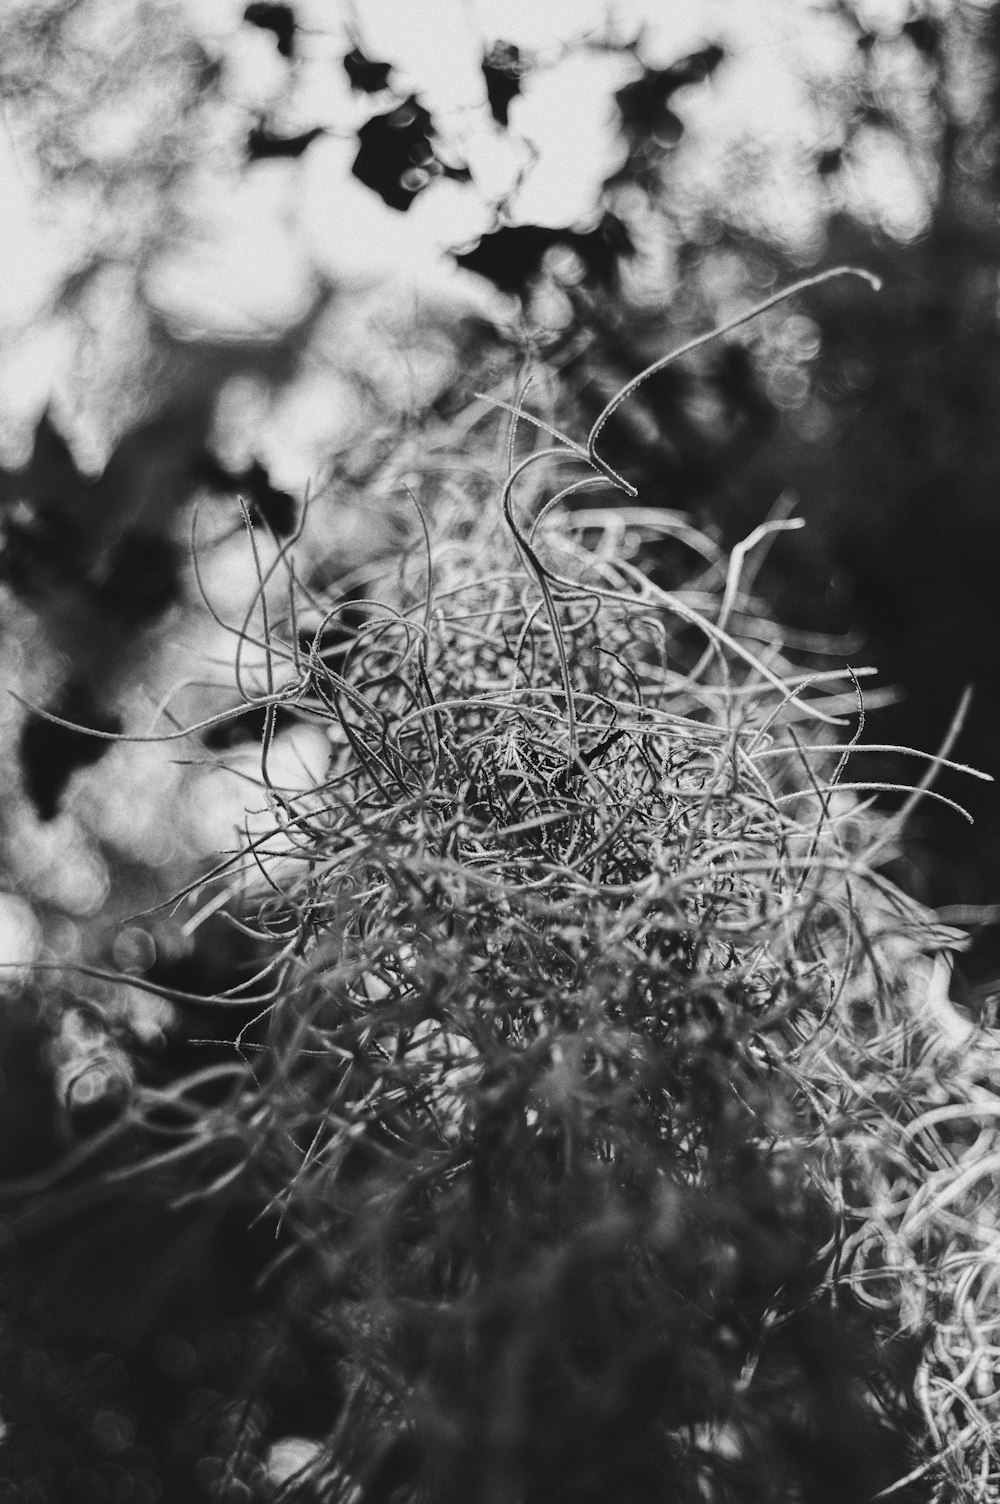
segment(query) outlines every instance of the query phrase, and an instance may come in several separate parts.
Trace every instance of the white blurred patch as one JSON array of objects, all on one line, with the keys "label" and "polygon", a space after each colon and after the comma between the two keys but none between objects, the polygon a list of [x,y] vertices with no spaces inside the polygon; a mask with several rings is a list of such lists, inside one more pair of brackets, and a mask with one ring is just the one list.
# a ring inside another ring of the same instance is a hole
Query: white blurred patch
[{"label": "white blurred patch", "polygon": [[27,325],[39,312],[54,290],[62,265],[52,241],[44,233],[37,214],[37,189],[28,176],[27,163],[16,153],[6,129],[0,123],[0,202],[4,206],[0,218],[0,329]]},{"label": "white blurred patch", "polygon": [[252,171],[227,184],[207,179],[189,206],[189,232],[174,250],[161,258],[149,274],[147,288],[154,303],[172,322],[205,336],[258,337],[279,333],[305,315],[316,290],[309,254],[295,230],[292,215],[296,184],[290,162],[256,163]]},{"label": "white blurred patch", "polygon": [[65,914],[80,918],[96,913],[104,903],[109,889],[108,868],[99,852],[92,847],[88,836],[78,820],[65,809],[54,821],[40,823],[25,806],[11,813],[7,854],[11,876],[29,896],[61,909]]},{"label": "white blurred patch", "polygon": [[[191,844],[206,855],[239,850],[248,840],[266,839],[259,853],[263,865],[276,882],[288,865],[288,853],[295,849],[295,837],[284,832],[281,812],[276,812],[261,772],[262,746],[250,741],[219,754],[218,763],[191,777],[183,811]],[[329,761],[329,743],[321,727],[303,724],[284,731],[271,742],[265,767],[270,784],[289,801],[315,790],[322,781]],[[289,869],[298,873],[297,861]]]},{"label": "white blurred patch", "polygon": [[405,213],[391,208],[353,176],[350,169],[357,153],[357,140],[328,138],[317,140],[303,158],[298,226],[317,268],[339,286],[352,289],[374,287],[389,277],[413,284],[441,286],[457,275],[440,252],[480,235],[492,222],[491,212],[478,193],[468,185],[439,179],[417,197]]},{"label": "white blurred patch", "polygon": [[[177,757],[191,754],[190,743],[123,743],[114,747],[94,769],[81,776],[81,799],[88,825],[123,857],[157,868],[185,858],[188,854],[179,841],[174,805],[181,797],[181,770],[175,765]],[[136,731],[141,733],[154,721],[152,705],[137,698],[135,702]]]},{"label": "white blurred patch", "polygon": [[3,414],[3,422],[0,426],[0,464],[17,469],[28,463],[32,452],[36,425],[41,414],[49,402],[62,374],[72,367],[76,342],[66,319],[50,319],[34,323],[22,333],[5,341],[0,351],[0,410]]},{"label": "white blurred patch", "polygon": [[427,94],[423,101],[430,110],[445,113],[458,108],[474,107],[485,102],[485,84],[480,68],[481,52],[478,34],[470,24],[469,7],[461,0],[420,0],[420,4],[402,3],[398,0],[364,0],[358,7],[363,48],[372,59],[390,61],[403,76],[404,87],[411,82]]},{"label": "white blurred patch", "polygon": [[512,205],[516,220],[550,226],[567,226],[593,216],[602,183],[625,162],[626,146],[615,126],[614,92],[638,75],[633,60],[617,55],[584,52],[567,55],[556,67],[527,76],[522,95],[511,101],[510,128],[525,137],[539,153]]},{"label": "white blurred patch", "polygon": [[641,34],[641,50],[643,61],[651,68],[668,67],[679,59],[717,40],[733,21],[734,12],[747,8],[746,1],[734,0],[670,0],[669,5],[656,0],[616,0],[610,7],[618,34],[629,39]]},{"label": "white blurred patch", "polygon": [[37,958],[41,943],[41,927],[30,905],[24,900],[10,893],[0,893],[0,964],[4,975],[8,975],[8,968],[20,968],[29,966]]},{"label": "white blurred patch", "polygon": [[860,25],[872,31],[883,31],[894,32],[908,19],[913,10],[907,0],[860,0],[856,7],[858,21]]},{"label": "white blurred patch", "polygon": [[356,386],[345,373],[327,369],[310,371],[275,397],[263,437],[256,447],[256,455],[267,465],[273,485],[313,495],[322,482],[331,455],[348,442],[358,429],[361,409]]},{"label": "white blurred patch", "polygon": [[254,26],[237,24],[232,33],[226,52],[226,96],[249,109],[265,110],[275,105],[281,98],[288,85],[288,64],[277,52],[274,35]]},{"label": "white blurred patch", "polygon": [[546,48],[565,43],[571,39],[604,32],[611,8],[607,0],[537,0],[475,0],[471,7],[482,34],[491,42],[498,39],[510,42],[527,49]]},{"label": "white blurred patch", "polygon": [[927,191],[915,175],[911,159],[898,137],[886,130],[869,129],[859,132],[849,176],[861,212],[896,240],[906,242],[915,239],[929,228],[932,210]]},{"label": "white blurred patch", "polygon": [[321,1443],[306,1438],[291,1436],[274,1442],[268,1450],[265,1466],[268,1480],[275,1488],[285,1485],[298,1473],[311,1466],[321,1457],[323,1449]]}]

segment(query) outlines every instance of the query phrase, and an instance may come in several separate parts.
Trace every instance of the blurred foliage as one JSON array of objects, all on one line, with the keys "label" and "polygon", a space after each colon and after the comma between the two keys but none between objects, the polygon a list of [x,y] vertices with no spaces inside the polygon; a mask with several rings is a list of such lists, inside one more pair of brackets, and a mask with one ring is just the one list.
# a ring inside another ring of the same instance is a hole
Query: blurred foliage
[{"label": "blurred foliage", "polygon": [[[974,701],[960,744],[964,757],[992,773],[1000,766],[996,593],[993,584],[1000,555],[1000,531],[994,503],[1000,472],[989,434],[1000,375],[1000,332],[997,327],[995,254],[987,236],[945,219],[911,252],[867,248],[866,263],[883,273],[884,291],[863,313],[831,290],[809,302],[821,344],[799,407],[782,422],[772,450],[749,471],[735,517],[736,532],[766,506],[777,478],[797,492],[810,525],[810,546],[784,539],[774,558],[770,586],[783,611],[808,624],[849,626],[864,636],[863,652],[901,692],[898,702],[873,714],[869,737],[931,749],[943,738],[965,683],[974,686]],[[902,879],[935,904],[993,902],[1000,877],[996,854],[1000,815],[993,790],[970,791],[974,830],[923,809],[912,824],[908,867],[899,869]],[[962,799],[955,780],[944,774],[941,789]],[[847,227],[838,238],[853,250],[858,239]]]},{"label": "blurred foliage", "polygon": [[178,231],[184,214],[183,195],[193,172],[219,149],[218,114],[207,108],[219,78],[218,66],[194,36],[180,9],[168,0],[143,0],[125,7],[103,0],[45,0],[40,4],[14,4],[4,14],[0,85],[7,127],[28,149],[28,159],[47,185],[58,186],[58,211],[77,231],[80,276],[100,260],[142,265]]}]

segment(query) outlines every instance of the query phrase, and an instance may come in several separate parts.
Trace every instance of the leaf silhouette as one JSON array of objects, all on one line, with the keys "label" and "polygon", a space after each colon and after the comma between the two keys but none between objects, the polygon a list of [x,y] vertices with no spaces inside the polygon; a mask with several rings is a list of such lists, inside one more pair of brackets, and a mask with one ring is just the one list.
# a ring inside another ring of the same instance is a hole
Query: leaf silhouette
[{"label": "leaf silhouette", "polygon": [[381,92],[387,88],[392,66],[386,63],[369,60],[357,46],[342,60],[353,91],[371,94]]},{"label": "leaf silhouette", "polygon": [[441,176],[453,181],[464,184],[469,183],[473,180],[471,171],[466,164],[453,165],[436,157],[435,162]]},{"label": "leaf silhouette", "polygon": [[453,255],[458,266],[488,278],[500,291],[526,296],[532,281],[539,275],[544,254],[556,244],[564,243],[568,231],[527,224],[516,226],[503,226],[482,236],[475,247],[467,252]]},{"label": "leaf silhouette", "polygon": [[723,48],[711,46],[662,69],[645,69],[639,78],[616,92],[615,99],[626,132],[647,135],[656,131],[674,93],[681,87],[702,81],[711,75],[724,56]]},{"label": "leaf silhouette", "polygon": [[248,161],[286,158],[287,159],[299,159],[315,139],[325,133],[323,128],[315,127],[305,132],[289,137],[284,137],[271,132],[262,124],[254,127],[248,134],[246,149]]},{"label": "leaf silhouette", "polygon": [[360,148],[352,167],[352,173],[358,180],[378,194],[389,207],[405,212],[418,194],[445,169],[436,156],[433,143],[433,125],[431,115],[413,95],[392,110],[372,117],[358,131]]},{"label": "leaf silhouette", "polygon": [[634,250],[623,223],[613,215],[605,214],[598,226],[589,231],[532,225],[504,226],[483,236],[471,251],[453,255],[457,265],[487,278],[501,291],[525,297],[541,271],[543,258],[548,250],[557,245],[567,246],[579,254],[592,278],[606,286],[610,284],[616,273],[618,258]]},{"label": "leaf silhouette", "polygon": [[[160,530],[152,516],[142,525],[134,526],[123,503],[131,497],[139,502],[144,483],[156,487],[161,502],[179,501],[190,492],[183,456],[178,458],[175,477],[155,443],[159,438],[169,449],[170,425],[142,425],[121,439],[101,476],[88,476],[78,471],[68,446],[45,411],[36,428],[32,455],[26,467],[12,472],[0,470],[0,499],[3,545],[0,549],[0,579],[24,600],[38,604],[53,592],[73,588],[81,601],[98,606],[103,613],[137,626],[157,615],[177,596],[179,568],[176,544]],[[164,506],[162,516],[169,517],[169,506]],[[110,536],[102,536],[102,524]]]},{"label": "leaf silhouette", "polygon": [[256,460],[240,478],[239,490],[248,502],[252,518],[262,521],[279,537],[285,537],[293,532],[297,523],[298,511],[295,499],[288,493],[273,486],[267,469]]},{"label": "leaf silhouette", "polygon": [[[99,704],[107,684],[107,702],[149,622],[175,599],[179,586],[173,525],[198,486],[197,469],[208,451],[219,392],[234,375],[252,374],[274,387],[290,379],[333,291],[324,285],[305,314],[277,338],[187,340],[151,318],[152,346],[160,362],[156,396],[117,437],[101,475],[82,474],[48,412],[37,423],[30,459],[22,466],[0,469],[0,577],[34,612],[38,653],[60,655],[69,675],[86,684]],[[272,485],[264,467],[257,463],[236,477],[254,513],[279,534],[294,531],[296,501]]]},{"label": "leaf silhouette", "polygon": [[75,474],[79,474],[69,446],[52,421],[47,407],[39,420],[34,436],[32,457],[29,463],[29,469],[36,470],[43,465],[64,465],[72,469]]},{"label": "leaf silhouette", "polygon": [[263,522],[279,537],[289,536],[296,526],[298,511],[295,499],[289,494],[274,487],[266,468],[257,459],[243,471],[228,471],[213,456],[206,454],[195,464],[194,479],[218,494],[233,493],[241,495],[247,504],[252,518]]},{"label": "leaf silhouette", "polygon": [[857,118],[860,123],[881,130],[893,131],[896,127],[896,123],[890,110],[874,101],[863,101],[857,113]]},{"label": "leaf silhouette", "polygon": [[521,93],[521,80],[526,68],[522,62],[520,50],[516,45],[498,40],[484,57],[481,66],[485,80],[490,111],[497,123],[506,128],[509,123],[509,108],[512,100]]},{"label": "leaf silhouette", "polygon": [[683,133],[683,123],[669,105],[672,97],[681,87],[702,81],[711,75],[724,57],[724,50],[715,44],[690,55],[663,69],[645,69],[639,78],[616,92],[614,97],[629,150],[628,159],[624,167],[609,180],[645,182],[655,175],[660,153],[677,144]]},{"label": "leaf silhouette", "polygon": [[95,703],[87,686],[81,680],[70,680],[51,708],[52,713],[75,724],[73,729],[56,724],[35,711],[29,713],[22,730],[19,745],[19,761],[26,790],[41,820],[54,819],[65,790],[74,772],[97,762],[114,744],[106,739],[87,735],[87,729],[118,734],[122,731],[122,721],[116,714],[103,711]]},{"label": "leaf silhouette", "polygon": [[108,567],[91,592],[91,600],[124,626],[136,628],[154,620],[180,597],[180,550],[171,538],[155,533],[135,530],[126,534],[114,550]]},{"label": "leaf silhouette", "polygon": [[0,580],[17,596],[26,602],[37,602],[51,588],[72,583],[79,575],[84,542],[80,528],[51,504],[23,500],[13,506],[4,518],[0,551]]},{"label": "leaf silhouette", "polygon": [[0,468],[0,503],[11,502],[22,498],[37,501],[60,498],[65,491],[75,492],[78,488],[93,484],[91,479],[81,474],[77,467],[70,448],[53,423],[47,408],[39,420],[34,435],[32,453],[26,465],[13,472]]},{"label": "leaf silhouette", "polygon": [[[262,741],[267,720],[267,708],[253,707],[237,718],[222,722],[208,729],[203,736],[204,745],[213,750],[225,750],[252,743],[258,744]],[[274,711],[272,728],[274,735],[287,728],[302,725],[302,717],[283,707],[276,707]]]},{"label": "leaf silhouette", "polygon": [[270,31],[275,37],[279,54],[288,59],[292,58],[295,46],[296,21],[292,8],[286,4],[274,3],[262,3],[256,1],[247,5],[243,17],[246,22],[260,29]]},{"label": "leaf silhouette", "polygon": [[566,242],[582,259],[591,277],[602,286],[609,289],[616,284],[620,259],[634,255],[635,247],[623,222],[612,213],[606,212],[592,230],[584,232],[574,232],[566,238]]},{"label": "leaf silhouette", "polygon": [[45,410],[36,426],[31,457],[25,466],[15,471],[0,470],[0,503],[2,510],[2,546],[0,550],[0,578],[17,596],[30,601],[44,595],[46,589],[73,581],[79,574],[86,541],[74,513],[83,510],[72,503],[94,492],[94,479],[80,473],[68,445]]},{"label": "leaf silhouette", "polygon": [[195,76],[196,88],[203,93],[207,93],[216,88],[220,81],[224,70],[222,58],[214,58],[200,50]]},{"label": "leaf silhouette", "polygon": [[940,23],[927,16],[915,18],[903,24],[901,31],[920,52],[929,57],[933,56],[938,52],[941,39]]}]

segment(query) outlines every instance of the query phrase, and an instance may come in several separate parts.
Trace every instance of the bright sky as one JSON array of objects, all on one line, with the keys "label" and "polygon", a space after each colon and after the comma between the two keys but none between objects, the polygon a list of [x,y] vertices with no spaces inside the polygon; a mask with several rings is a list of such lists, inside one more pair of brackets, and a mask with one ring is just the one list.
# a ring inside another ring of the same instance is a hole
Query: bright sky
[{"label": "bright sky", "polygon": [[[799,105],[788,64],[808,25],[808,45],[821,47],[824,37],[811,9],[788,0],[456,0],[295,0],[300,56],[294,71],[278,56],[271,35],[241,23],[244,0],[179,0],[211,53],[225,56],[225,91],[237,108],[279,112],[294,100],[297,128],[319,122],[331,130],[296,163],[257,164],[244,180],[203,204],[203,247],[186,280],[201,317],[214,305],[223,319],[244,298],[252,317],[281,283],[288,288],[309,276],[310,263],[339,282],[369,284],[387,276],[434,283],[446,275],[439,251],[475,237],[491,224],[490,204],[515,187],[533,148],[538,158],[510,205],[517,220],[570,224],[593,211],[597,187],[621,160],[622,146],[611,127],[611,94],[629,75],[628,61],[574,48],[571,43],[610,24],[622,38],[642,33],[645,60],[663,66],[711,40],[728,45],[725,111],[755,125],[795,134],[791,122]],[[476,190],[440,181],[404,214],[389,209],[350,175],[355,130],[371,106],[352,94],[339,60],[356,36],[370,56],[393,62],[400,87],[414,90],[455,138],[475,172]],[[0,328],[33,315],[58,276],[67,251],[41,233],[33,211],[30,163],[18,162],[0,125]],[[516,43],[548,64],[525,80],[522,96],[513,102],[509,135],[488,119],[480,62],[484,46],[499,38]],[[890,25],[906,10],[905,0],[868,0],[873,22]],[[183,272],[171,267],[164,295],[178,299]],[[724,151],[729,132],[713,126]]]},{"label": "bright sky", "polygon": [[[348,172],[357,145],[347,133],[364,118],[364,102],[352,96],[342,69],[325,65],[345,52],[348,6],[332,26],[330,0],[297,0],[303,59],[295,85],[300,116],[344,132],[318,141],[300,162],[260,165],[223,200],[204,205],[206,241],[189,280],[201,314],[216,299],[221,315],[243,292],[252,306],[275,289],[274,266],[282,267],[285,284],[307,274],[310,259],[337,280],[366,282],[401,273],[406,279],[441,278],[440,249],[476,237],[492,220],[486,203],[512,188],[527,159],[521,138],[529,138],[539,157],[515,204],[518,219],[570,223],[592,211],[597,186],[622,156],[610,130],[609,94],[629,75],[620,60],[570,52],[560,65],[528,79],[511,112],[513,131],[508,137],[488,120],[480,62],[484,42],[500,37],[554,58],[570,40],[603,26],[608,8],[604,0],[471,0],[356,0],[353,9],[368,54],[393,61],[400,84],[419,93],[434,115],[456,131],[476,175],[479,193],[443,181],[419,198],[405,216],[387,208]],[[0,326],[32,316],[51,288],[66,254],[42,235],[33,210],[29,164],[16,161],[7,134],[0,128],[0,192],[6,211],[0,224]],[[243,0],[184,0],[207,45],[226,54],[226,89],[251,110],[279,107],[288,94],[289,74],[269,35],[241,24]],[[642,25],[651,62],[668,62],[715,35],[724,11],[731,31],[735,12],[757,9],[749,0],[621,0],[611,8],[615,23],[626,36]]]},{"label": "bright sky", "polygon": [[[724,180],[732,147],[754,133],[770,139],[769,212],[790,237],[807,232],[808,204],[789,188],[804,100],[794,65],[796,47],[823,45],[820,24],[793,0],[451,0],[303,0],[296,0],[300,56],[293,69],[278,55],[271,34],[241,23],[245,0],[182,0],[209,53],[224,57],[224,90],[238,120],[265,113],[289,131],[320,123],[329,129],[298,161],[260,162],[227,184],[214,177],[191,200],[192,240],[159,265],[150,287],[156,299],[183,326],[227,334],[285,327],[307,301],[316,273],[352,294],[384,284],[485,300],[493,295],[482,281],[458,270],[442,250],[472,241],[494,223],[492,205],[507,194],[515,220],[557,225],[578,223],[593,212],[600,185],[622,160],[623,144],[613,125],[612,94],[635,72],[629,60],[572,45],[609,23],[626,39],[641,31],[644,59],[660,67],[715,39],[727,46],[724,81],[688,89],[678,102],[705,179]],[[72,356],[39,313],[80,250],[57,215],[44,231],[34,207],[30,162],[18,159],[0,123],[0,330],[22,332],[0,351],[0,410],[12,421],[43,406],[46,386]],[[475,187],[439,180],[402,215],[351,176],[358,126],[372,110],[371,100],[353,95],[340,61],[356,37],[370,56],[393,62],[399,87],[417,93],[472,167]],[[486,109],[480,62],[484,47],[499,37],[541,57],[511,107],[509,134],[493,124]],[[889,164],[876,187],[904,228],[917,210],[906,199],[906,174]],[[879,20],[889,24],[906,0],[878,0]],[[0,429],[0,459],[9,440]]]}]

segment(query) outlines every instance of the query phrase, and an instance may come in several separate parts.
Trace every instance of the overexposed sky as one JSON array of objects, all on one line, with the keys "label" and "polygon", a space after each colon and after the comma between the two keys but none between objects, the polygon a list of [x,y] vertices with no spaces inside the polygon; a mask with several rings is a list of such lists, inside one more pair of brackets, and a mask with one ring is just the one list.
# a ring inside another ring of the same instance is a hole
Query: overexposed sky
[{"label": "overexposed sky", "polygon": [[[612,137],[610,95],[629,74],[622,60],[574,51],[573,41],[606,25],[606,0],[359,0],[338,10],[327,0],[297,0],[301,57],[293,75],[268,34],[242,24],[243,0],[183,0],[185,8],[209,51],[224,56],[226,94],[248,111],[278,111],[294,102],[302,124],[322,123],[332,131],[299,161],[262,164],[202,207],[204,228],[192,293],[200,318],[218,291],[220,314],[243,295],[252,309],[276,280],[295,282],[310,260],[328,277],[369,284],[388,275],[412,280],[441,277],[440,250],[474,238],[492,223],[491,204],[524,177],[524,185],[511,206],[517,220],[570,224],[592,211],[598,186],[621,158],[621,145]],[[393,61],[399,86],[414,91],[461,146],[477,177],[476,190],[445,181],[419,197],[405,215],[388,208],[349,174],[356,147],[353,132],[372,105],[352,95],[340,63],[355,24],[369,55]],[[0,327],[30,318],[74,254],[55,224],[45,233],[33,208],[31,163],[16,160],[8,133],[0,128],[0,190],[6,210],[0,230]],[[623,36],[643,27],[649,61],[666,63],[712,37],[758,11],[756,0],[618,0],[609,11]],[[525,80],[523,97],[513,102],[510,134],[497,129],[487,115],[480,63],[484,46],[500,37],[558,63]],[[531,150],[538,154],[534,171],[524,174]]]},{"label": "overexposed sky", "polygon": [[[287,133],[321,124],[327,132],[300,157],[196,174],[185,202],[189,232],[150,269],[148,291],[177,327],[204,335],[255,337],[285,328],[307,304],[318,277],[352,298],[385,286],[490,304],[497,296],[484,281],[458,269],[445,251],[466,246],[494,225],[499,201],[515,222],[575,226],[593,214],[603,181],[622,163],[625,147],[614,120],[613,95],[638,69],[629,57],[580,47],[581,39],[612,28],[620,39],[641,35],[645,62],[661,67],[710,42],[722,42],[727,58],[714,79],[686,89],[673,102],[688,131],[675,171],[679,202],[695,206],[733,175],[740,150],[760,144],[753,168],[760,215],[777,237],[806,249],[824,217],[823,187],[801,165],[816,144],[815,110],[802,79],[801,55],[836,78],[854,44],[844,27],[795,0],[347,0],[296,0],[300,32],[294,65],[279,57],[272,35],[242,22],[244,0],[181,0],[208,54],[224,62],[222,90],[235,143],[259,115]],[[58,385],[75,357],[44,311],[60,281],[82,259],[76,210],[55,191],[39,212],[34,166],[0,122],[0,332],[0,409],[21,435],[10,441],[0,431],[0,446],[27,442],[28,417],[44,407],[47,383]],[[439,178],[403,214],[389,207],[351,175],[359,125],[383,103],[352,93],[341,60],[353,42],[394,65],[397,89],[418,94],[475,180],[470,186]],[[920,228],[921,197],[892,140],[876,144],[854,184],[858,198],[875,201],[884,226],[903,237]],[[490,119],[480,64],[484,49],[497,39],[514,42],[540,61],[511,105],[509,132]],[[872,22],[892,28],[906,12],[906,0],[871,0]]]},{"label": "overexposed sky", "polygon": [[[517,221],[570,225],[592,212],[600,184],[620,162],[624,148],[613,127],[612,93],[629,77],[630,61],[573,45],[610,27],[623,39],[640,35],[646,62],[661,67],[707,42],[721,40],[727,48],[725,91],[714,92],[711,126],[722,153],[735,132],[794,135],[803,100],[795,76],[796,49],[843,48],[844,37],[795,0],[405,0],[295,0],[300,32],[295,67],[278,56],[272,35],[242,23],[244,0],[180,0],[209,54],[225,60],[223,89],[237,117],[265,113],[289,131],[320,123],[330,131],[297,162],[257,163],[241,180],[222,187],[217,179],[191,211],[201,240],[189,280],[200,320],[214,302],[223,320],[242,299],[252,319],[280,280],[292,305],[311,267],[345,285],[370,285],[386,277],[438,281],[455,273],[440,251],[473,239],[492,224],[492,205],[511,194],[507,208]],[[474,170],[475,188],[441,181],[419,197],[405,215],[388,208],[349,174],[357,146],[354,132],[373,107],[370,100],[352,94],[341,64],[344,51],[357,39],[371,56],[393,62],[399,89],[416,92]],[[44,230],[33,205],[32,165],[16,157],[7,132],[0,125],[0,190],[6,211],[0,223],[0,328],[30,319],[75,253],[57,213]],[[500,38],[539,56],[541,64],[512,104],[509,134],[489,119],[480,64],[484,48]],[[890,26],[903,18],[907,0],[868,0],[873,24]],[[176,264],[164,273],[169,299],[179,299],[183,273]],[[680,107],[698,115],[700,102],[687,96]]]}]

